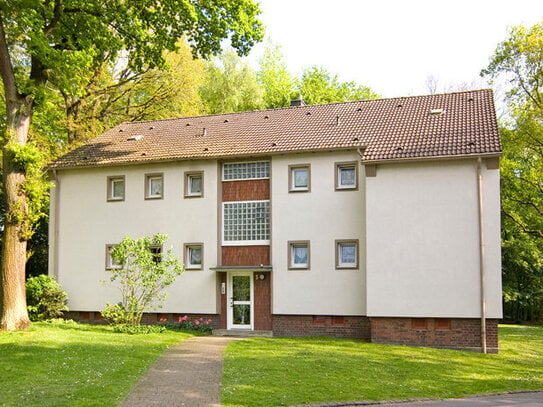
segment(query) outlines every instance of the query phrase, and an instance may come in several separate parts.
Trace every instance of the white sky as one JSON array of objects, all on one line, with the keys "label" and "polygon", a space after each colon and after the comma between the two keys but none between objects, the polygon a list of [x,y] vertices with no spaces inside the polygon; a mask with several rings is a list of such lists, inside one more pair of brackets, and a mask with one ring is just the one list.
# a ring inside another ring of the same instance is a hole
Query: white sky
[{"label": "white sky", "polygon": [[[523,24],[530,25],[543,20],[543,0],[453,0],[449,1],[405,0],[259,0],[262,10],[261,19],[265,25],[267,38],[281,47],[290,71],[297,76],[304,68],[314,65],[324,66],[332,73],[338,74],[341,81],[353,80],[360,84],[369,86],[384,97],[415,95],[428,93],[426,78],[431,75],[438,79],[438,91],[442,91],[451,86],[477,81],[476,87],[487,86],[479,78],[479,71],[486,66],[497,44],[506,38],[508,26]],[[256,70],[264,45],[257,45],[248,60]]]}]

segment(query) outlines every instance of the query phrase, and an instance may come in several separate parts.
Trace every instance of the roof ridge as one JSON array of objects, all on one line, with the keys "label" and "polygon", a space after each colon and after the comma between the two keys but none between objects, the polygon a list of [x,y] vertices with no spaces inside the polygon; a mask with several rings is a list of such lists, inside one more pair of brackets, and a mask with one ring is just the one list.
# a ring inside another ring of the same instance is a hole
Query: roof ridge
[{"label": "roof ridge", "polygon": [[130,125],[137,124],[151,123],[193,119],[219,117],[249,114],[253,113],[279,111],[301,109],[306,108],[321,107],[337,105],[342,105],[358,103],[368,103],[381,101],[402,100],[416,98],[424,98],[455,95],[473,93],[479,93],[488,92],[492,93],[492,89],[488,88],[451,92],[445,92],[433,94],[387,97],[372,99],[365,99],[309,105],[295,106],[289,106],[277,108],[273,108],[253,110],[235,112],[185,116],[170,118],[135,121],[123,121],[113,128],[115,128],[120,125],[126,124]]}]

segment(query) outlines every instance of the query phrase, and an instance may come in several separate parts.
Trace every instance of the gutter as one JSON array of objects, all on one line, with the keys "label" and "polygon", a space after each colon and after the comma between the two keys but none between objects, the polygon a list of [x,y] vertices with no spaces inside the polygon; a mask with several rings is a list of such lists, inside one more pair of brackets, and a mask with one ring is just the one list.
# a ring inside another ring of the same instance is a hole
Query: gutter
[{"label": "gutter", "polygon": [[478,218],[479,240],[479,264],[480,284],[481,318],[481,333],[480,331],[481,341],[482,353],[487,353],[486,328],[486,313],[485,280],[484,247],[484,226],[483,217],[484,213],[483,202],[482,173],[481,167],[482,165],[482,161],[481,157],[477,157],[477,181],[478,203]]},{"label": "gutter", "polygon": [[54,241],[54,245],[50,267],[49,274],[53,273],[52,274],[54,278],[58,281],[59,273],[58,274],[59,245],[59,227],[60,205],[60,188],[61,190],[60,180],[57,174],[57,170],[52,168],[51,172],[55,183],[54,206],[54,219],[53,226],[50,230],[50,234],[52,232]]}]

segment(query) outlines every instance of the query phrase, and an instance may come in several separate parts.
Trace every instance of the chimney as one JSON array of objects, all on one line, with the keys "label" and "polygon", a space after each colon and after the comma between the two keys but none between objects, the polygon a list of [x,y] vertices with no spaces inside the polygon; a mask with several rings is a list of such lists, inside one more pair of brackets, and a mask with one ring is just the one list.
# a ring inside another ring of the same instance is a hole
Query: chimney
[{"label": "chimney", "polygon": [[292,107],[301,106],[305,106],[305,104],[301,96],[297,99],[295,99],[291,100],[290,105]]}]

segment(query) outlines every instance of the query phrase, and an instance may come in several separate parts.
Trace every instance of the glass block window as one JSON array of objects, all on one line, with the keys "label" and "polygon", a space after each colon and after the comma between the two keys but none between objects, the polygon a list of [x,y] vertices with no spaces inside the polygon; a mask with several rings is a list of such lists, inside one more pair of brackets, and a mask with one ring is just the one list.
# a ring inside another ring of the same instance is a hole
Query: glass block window
[{"label": "glass block window", "polygon": [[270,238],[269,221],[269,200],[264,201],[254,201],[228,202],[223,204],[223,242],[234,244],[237,242],[245,242],[249,241],[263,243],[268,242]]},{"label": "glass block window", "polygon": [[261,162],[252,162],[230,163],[223,164],[223,180],[226,181],[238,180],[257,179],[265,179],[270,177],[270,163],[266,161]]}]

